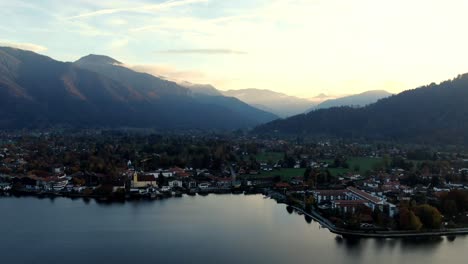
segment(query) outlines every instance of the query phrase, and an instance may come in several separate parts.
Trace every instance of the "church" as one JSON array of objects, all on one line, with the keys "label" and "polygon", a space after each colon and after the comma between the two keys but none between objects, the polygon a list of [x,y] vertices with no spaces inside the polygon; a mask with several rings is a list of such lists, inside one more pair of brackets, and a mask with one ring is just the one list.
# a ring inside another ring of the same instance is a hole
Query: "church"
[{"label": "church", "polygon": [[131,184],[132,188],[140,188],[153,187],[157,187],[157,183],[156,178],[152,175],[146,175],[138,174],[136,171],[133,175],[132,183]]}]

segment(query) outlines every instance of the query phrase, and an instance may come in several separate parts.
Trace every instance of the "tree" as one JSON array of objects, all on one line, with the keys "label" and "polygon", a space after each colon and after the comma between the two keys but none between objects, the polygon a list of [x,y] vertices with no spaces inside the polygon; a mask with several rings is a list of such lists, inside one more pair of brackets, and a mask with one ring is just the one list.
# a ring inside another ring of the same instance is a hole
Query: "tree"
[{"label": "tree", "polygon": [[309,167],[307,167],[305,171],[303,176],[304,178],[304,182],[307,182],[310,178],[312,171],[313,170]]},{"label": "tree", "polygon": [[431,179],[431,185],[434,187],[436,187],[440,185],[440,178],[437,176],[433,176]]},{"label": "tree", "polygon": [[443,207],[442,209],[445,215],[448,216],[453,216],[457,215],[459,211],[458,210],[456,202],[453,200],[445,200],[443,203]]},{"label": "tree", "polygon": [[417,206],[414,210],[416,215],[418,216],[422,223],[425,228],[432,229],[436,229],[440,228],[442,220],[442,216],[438,209],[434,207],[427,204],[422,204],[424,205]]},{"label": "tree", "polygon": [[423,225],[420,220],[414,213],[414,212],[405,207],[401,208],[400,207],[400,212],[399,219],[400,229],[407,230],[413,230],[417,231],[420,230]]},{"label": "tree", "polygon": [[315,203],[315,199],[313,195],[311,195],[305,199],[305,210],[306,212],[310,212],[312,208],[312,207]]},{"label": "tree", "polygon": [[468,191],[460,190],[453,190],[445,194],[440,197],[441,204],[443,204],[444,205],[446,201],[451,200],[455,202],[456,204],[457,209],[458,213],[465,212],[468,208]]}]

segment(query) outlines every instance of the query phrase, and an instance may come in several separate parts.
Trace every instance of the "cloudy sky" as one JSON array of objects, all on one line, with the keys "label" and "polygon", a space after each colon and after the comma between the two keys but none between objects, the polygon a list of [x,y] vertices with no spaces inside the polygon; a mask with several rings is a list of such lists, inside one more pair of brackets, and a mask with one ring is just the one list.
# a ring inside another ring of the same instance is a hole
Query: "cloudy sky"
[{"label": "cloudy sky", "polygon": [[9,45],[36,51],[60,60],[72,61],[91,53],[108,55],[129,65],[174,79],[182,79],[198,83],[211,83],[223,90],[247,88],[251,87],[274,90],[304,97],[311,97],[320,93],[335,94],[349,94],[375,89],[385,89],[392,92],[397,92],[432,82],[438,82],[468,71],[468,38],[466,32],[468,21],[468,1],[394,0],[235,0],[123,0],[119,1],[91,0],[24,0],[8,1],[0,1],[0,45]]}]

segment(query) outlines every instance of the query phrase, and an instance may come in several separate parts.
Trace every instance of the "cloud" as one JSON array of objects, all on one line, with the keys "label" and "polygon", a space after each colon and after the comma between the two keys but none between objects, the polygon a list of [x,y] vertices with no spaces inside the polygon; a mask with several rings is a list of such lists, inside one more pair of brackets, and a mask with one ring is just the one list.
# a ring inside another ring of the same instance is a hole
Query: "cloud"
[{"label": "cloud", "polygon": [[116,49],[122,48],[127,46],[129,42],[129,39],[127,38],[123,38],[121,39],[117,39],[111,42],[110,45],[111,48]]},{"label": "cloud", "polygon": [[172,66],[168,65],[158,65],[149,64],[145,65],[127,65],[125,66],[139,72],[143,72],[148,73],[155,76],[162,77],[169,80],[176,81],[197,81],[204,80],[207,78],[205,74],[199,71],[189,70],[179,70]]},{"label": "cloud", "polygon": [[115,19],[108,20],[107,23],[112,26],[119,26],[126,25],[128,22],[126,20],[119,18],[113,18]]},{"label": "cloud", "polygon": [[210,0],[180,0],[178,1],[174,0],[170,0],[159,4],[143,5],[134,7],[120,8],[113,8],[103,9],[91,12],[84,13],[73,16],[67,18],[70,19],[77,19],[89,17],[99,16],[125,12],[144,13],[161,10],[168,9],[175,7],[187,5],[197,3],[207,2]]},{"label": "cloud", "polygon": [[184,82],[189,82],[195,84],[210,84],[220,89],[225,90],[223,87],[225,87],[234,80],[229,78],[211,73],[198,70],[187,70],[178,68],[172,65],[162,64],[143,64],[139,65],[126,65],[124,66],[138,72],[142,72],[150,74],[154,76],[179,83]]},{"label": "cloud", "polygon": [[43,46],[31,43],[24,43],[18,42],[6,41],[0,40],[0,46],[6,46],[19,49],[28,50],[36,52],[42,52],[47,50],[47,48]]},{"label": "cloud", "polygon": [[156,53],[175,54],[206,54],[210,55],[223,54],[232,54],[243,55],[247,54],[247,52],[235,50],[227,49],[172,49],[170,50],[159,51]]}]

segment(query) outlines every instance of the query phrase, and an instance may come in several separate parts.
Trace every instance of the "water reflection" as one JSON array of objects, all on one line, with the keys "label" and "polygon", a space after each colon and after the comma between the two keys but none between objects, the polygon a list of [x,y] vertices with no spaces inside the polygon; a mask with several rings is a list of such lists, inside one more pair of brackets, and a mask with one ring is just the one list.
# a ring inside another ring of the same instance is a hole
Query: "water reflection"
[{"label": "water reflection", "polygon": [[89,204],[91,201],[91,199],[87,197],[84,197],[83,200],[85,204]]},{"label": "water reflection", "polygon": [[400,244],[402,252],[403,251],[409,251],[422,250],[429,253],[436,248],[444,241],[444,237],[425,237],[421,238],[408,238],[400,239]]},{"label": "water reflection", "polygon": [[[119,251],[119,259],[113,260],[114,264],[129,263],[332,263],[362,264],[421,263],[428,264],[443,263],[459,263],[468,246],[466,237],[446,238],[408,240],[388,239],[363,239],[337,236],[316,222],[309,216],[296,214],[293,208],[256,195],[211,195],[206,197],[189,197],[152,201],[143,200],[112,203],[90,199],[73,199],[57,198],[51,202],[34,198],[0,198],[0,211],[9,213],[9,217],[3,219],[0,228],[0,251],[2,255],[2,263],[35,263],[34,258],[40,258],[42,263],[55,263],[67,256],[75,256],[68,263],[96,263],[96,258],[112,255]],[[18,252],[23,252],[26,243],[30,253],[18,256]],[[54,255],[44,249],[55,248]],[[30,215],[34,215],[34,221],[30,221]]]}]

